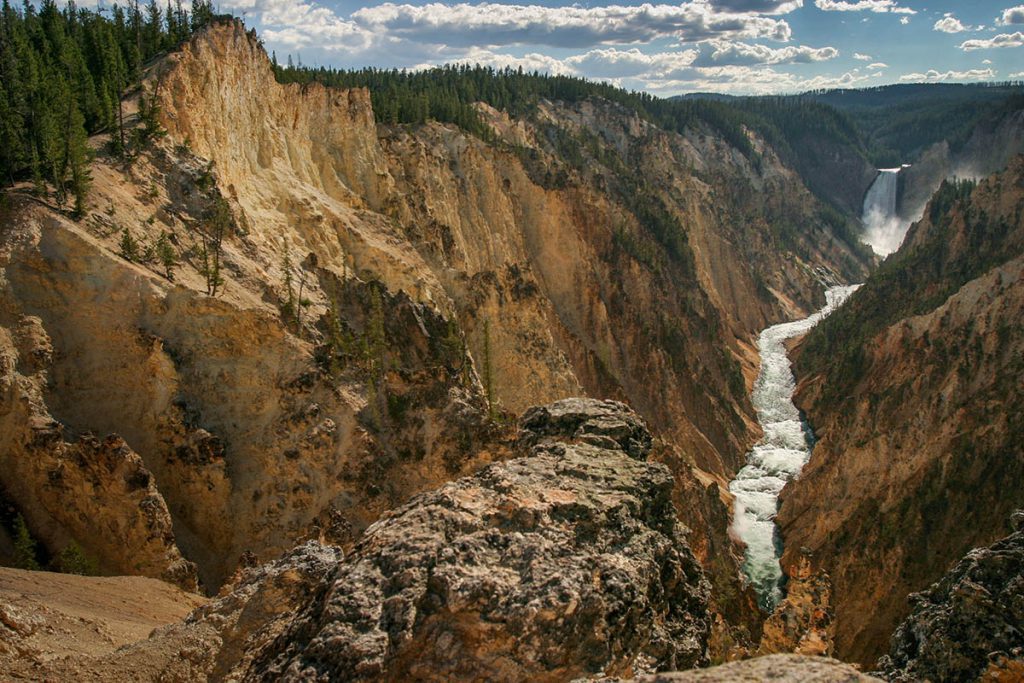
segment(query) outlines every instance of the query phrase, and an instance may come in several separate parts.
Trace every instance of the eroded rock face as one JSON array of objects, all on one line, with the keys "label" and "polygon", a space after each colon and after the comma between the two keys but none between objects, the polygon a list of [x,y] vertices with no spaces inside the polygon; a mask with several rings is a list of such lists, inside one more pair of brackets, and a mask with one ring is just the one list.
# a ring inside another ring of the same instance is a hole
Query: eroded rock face
[{"label": "eroded rock face", "polygon": [[8,498],[17,501],[31,531],[55,554],[74,541],[106,572],[122,574],[143,574],[162,579],[193,592],[197,587],[196,565],[183,558],[175,539],[171,516],[150,472],[140,456],[116,433],[100,438],[88,433],[76,437],[65,434],[64,426],[52,417],[44,395],[53,356],[51,341],[37,316],[19,316],[6,327],[4,311],[0,310],[0,486]]},{"label": "eroded rock face", "polygon": [[[527,413],[521,425],[527,433],[534,424],[543,432],[523,441],[537,441],[529,453],[417,497],[371,526],[345,562],[330,576],[327,587],[296,615],[289,629],[246,670],[247,679],[324,680],[561,680],[596,673],[625,674],[689,667],[704,663],[709,628],[708,587],[700,567],[678,532],[671,502],[672,480],[665,466],[644,462],[642,422],[620,404],[591,401],[563,402]],[[609,424],[608,433],[619,434],[623,425],[632,425],[632,438],[597,446],[587,443],[594,430],[575,439],[580,423]]]},{"label": "eroded rock face", "polygon": [[980,680],[1004,681],[1021,680],[1020,674],[1024,672],[1024,518],[1024,514],[1018,512],[1013,533],[988,547],[972,550],[944,577],[925,591],[910,595],[912,613],[897,629],[892,639],[890,653],[879,662],[880,668],[889,681],[957,681]]},{"label": "eroded rock face", "polygon": [[757,654],[790,653],[812,656],[831,656],[833,652],[833,615],[830,603],[832,589],[830,577],[824,571],[812,569],[810,553],[804,553],[785,570],[788,580],[785,597],[777,606],[765,623]]}]

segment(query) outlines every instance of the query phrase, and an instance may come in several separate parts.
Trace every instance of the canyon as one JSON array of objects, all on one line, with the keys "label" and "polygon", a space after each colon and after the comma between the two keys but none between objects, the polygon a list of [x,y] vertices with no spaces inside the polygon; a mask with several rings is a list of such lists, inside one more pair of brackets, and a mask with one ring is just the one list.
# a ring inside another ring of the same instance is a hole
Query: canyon
[{"label": "canyon", "polygon": [[[1019,600],[1019,532],[1000,542],[1021,499],[1022,280],[1024,232],[1024,130],[1018,110],[979,126],[960,148],[937,142],[890,181],[885,204],[908,233],[884,263],[852,235],[877,173],[862,151],[826,138],[813,145],[837,175],[824,182],[752,125],[736,141],[709,117],[674,131],[624,103],[596,97],[539,100],[523,112],[472,102],[486,135],[447,122],[385,123],[367,89],[283,82],[257,35],[238,20],[220,20],[152,63],[124,105],[132,122],[155,115],[160,129],[128,160],[103,153],[110,135],[95,135],[88,210],[78,218],[22,185],[5,194],[0,215],[0,558],[9,565],[24,546],[15,517],[51,569],[74,547],[104,576],[67,580],[65,602],[41,611],[24,575],[0,570],[0,671],[16,680],[737,680],[912,680],[918,671],[952,671],[936,651],[915,649],[916,623],[949,640],[942,605],[957,602],[968,573],[999,565],[991,590]],[[982,626],[988,612],[967,605],[961,622],[971,624],[971,675],[983,675],[976,650],[992,642],[1002,671],[1017,672],[1021,653]],[[43,634],[65,628],[94,595],[96,632],[118,634],[75,652]],[[146,595],[154,610],[109,604],[114,584]],[[972,162],[977,183],[943,181]],[[992,544],[991,561],[968,551]]]}]

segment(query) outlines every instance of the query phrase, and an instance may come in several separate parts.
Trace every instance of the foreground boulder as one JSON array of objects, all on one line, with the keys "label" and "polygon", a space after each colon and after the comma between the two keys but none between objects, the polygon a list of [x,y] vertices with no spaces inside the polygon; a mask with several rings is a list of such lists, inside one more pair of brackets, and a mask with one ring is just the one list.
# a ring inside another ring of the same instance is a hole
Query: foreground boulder
[{"label": "foreground boulder", "polygon": [[1016,531],[988,547],[972,550],[944,577],[925,591],[909,596],[914,609],[893,635],[890,653],[878,662],[889,681],[971,681],[975,680],[1014,681],[1024,680],[1024,512],[1016,511],[1011,519]]},{"label": "foreground boulder", "polygon": [[[687,668],[705,663],[708,631],[708,587],[700,568],[677,529],[671,499],[672,479],[665,466],[644,462],[648,441],[638,417],[619,403],[573,400],[526,413],[521,444],[531,444],[529,453],[417,497],[370,527],[350,555],[280,637],[244,669],[249,679],[322,680],[565,680],[595,674],[622,675]],[[586,442],[573,441],[583,423]]]},{"label": "foreground boulder", "polygon": [[663,673],[643,676],[634,679],[633,683],[761,683],[768,681],[775,683],[881,683],[881,679],[863,674],[852,666],[831,658],[816,656],[812,657],[794,654],[773,654],[699,670]]}]

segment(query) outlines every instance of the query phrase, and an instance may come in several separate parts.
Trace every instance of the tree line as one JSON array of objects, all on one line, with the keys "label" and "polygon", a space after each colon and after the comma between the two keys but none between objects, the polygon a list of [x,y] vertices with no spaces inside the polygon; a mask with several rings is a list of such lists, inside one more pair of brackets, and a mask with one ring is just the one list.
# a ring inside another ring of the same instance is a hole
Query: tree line
[{"label": "tree line", "polygon": [[121,97],[140,80],[144,64],[157,54],[173,48],[214,19],[212,0],[193,0],[190,13],[179,0],[168,0],[164,8],[155,0],[143,8],[137,0],[94,10],[77,7],[72,1],[60,9],[54,0],[43,0],[37,8],[27,0],[18,9],[5,0],[0,9],[0,188],[31,180],[35,192],[42,196],[52,196],[60,207],[70,205],[77,216],[83,214],[90,181],[88,166],[93,152],[88,143],[89,134],[110,133],[110,152],[118,156],[126,155],[130,144]]},{"label": "tree line", "polygon": [[364,87],[369,89],[377,122],[388,124],[422,124],[429,120],[454,124],[483,139],[490,140],[492,132],[477,113],[474,103],[483,102],[512,116],[522,116],[531,113],[541,99],[574,103],[593,97],[605,99],[631,110],[644,119],[664,129],[677,132],[709,126],[746,155],[753,155],[753,150],[742,128],[748,118],[745,113],[725,103],[706,100],[666,100],[641,91],[629,91],[610,84],[573,76],[549,74],[508,67],[501,69],[480,65],[456,64],[415,71],[392,69],[365,68],[354,70],[304,66],[294,63],[290,55],[283,66],[274,54],[272,60],[277,80],[283,83],[302,83],[317,82],[332,87],[347,88]]}]

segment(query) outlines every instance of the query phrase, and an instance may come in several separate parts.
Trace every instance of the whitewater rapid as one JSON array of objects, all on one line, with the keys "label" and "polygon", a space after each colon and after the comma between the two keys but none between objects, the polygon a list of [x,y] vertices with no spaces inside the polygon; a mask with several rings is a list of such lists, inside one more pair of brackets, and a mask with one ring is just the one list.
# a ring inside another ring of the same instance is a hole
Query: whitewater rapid
[{"label": "whitewater rapid", "polygon": [[813,445],[813,437],[791,399],[795,390],[795,381],[784,344],[786,340],[805,333],[844,302],[860,285],[832,287],[826,291],[826,306],[807,318],[771,326],[761,333],[758,343],[761,367],[752,392],[752,401],[765,436],[747,455],[745,465],[728,487],[734,496],[733,531],[747,546],[743,570],[758,595],[761,606],[769,610],[781,599],[782,570],[779,563],[782,547],[776,533],[775,517],[778,497],[785,483],[797,476],[809,458]]}]

